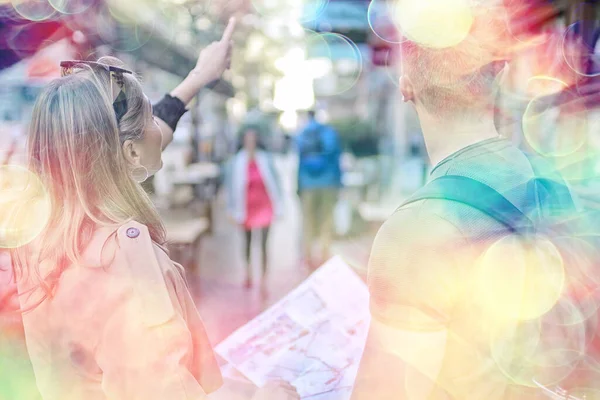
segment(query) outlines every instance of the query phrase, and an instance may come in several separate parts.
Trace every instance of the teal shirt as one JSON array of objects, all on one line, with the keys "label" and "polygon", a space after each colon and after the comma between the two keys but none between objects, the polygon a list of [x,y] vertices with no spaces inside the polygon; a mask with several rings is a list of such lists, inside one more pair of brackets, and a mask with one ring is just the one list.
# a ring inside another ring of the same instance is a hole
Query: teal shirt
[{"label": "teal shirt", "polygon": [[[472,286],[479,258],[491,245],[508,231],[497,221],[477,210],[460,203],[435,199],[419,201],[401,208],[382,225],[374,243],[369,264],[368,281],[371,298],[370,306],[373,319],[396,329],[421,332],[445,330],[449,331],[443,365],[439,377],[439,390],[447,391],[459,400],[524,400],[534,398],[529,389],[514,386],[496,362],[490,343],[495,316],[483,308]],[[460,150],[439,163],[432,171],[430,179],[452,174],[472,178],[486,184],[502,194],[520,209],[527,206],[527,183],[534,175],[530,162],[522,152],[504,139],[497,138],[483,141]]]}]

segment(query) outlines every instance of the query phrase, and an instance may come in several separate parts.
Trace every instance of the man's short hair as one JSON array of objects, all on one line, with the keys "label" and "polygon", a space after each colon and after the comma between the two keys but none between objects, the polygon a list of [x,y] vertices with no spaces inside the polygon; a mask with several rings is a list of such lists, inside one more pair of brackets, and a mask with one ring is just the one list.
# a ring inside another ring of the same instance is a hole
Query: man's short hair
[{"label": "man's short hair", "polygon": [[[441,115],[454,115],[458,116],[470,113],[479,113],[492,106],[496,77],[504,65],[497,47],[506,42],[501,40],[503,32],[496,32],[492,31],[497,25],[490,20],[486,28],[485,21],[480,20],[475,22],[468,36],[456,46],[441,49],[425,47],[409,40],[401,44],[402,73],[409,77],[420,100],[429,111]],[[482,33],[485,29],[489,30]]]}]

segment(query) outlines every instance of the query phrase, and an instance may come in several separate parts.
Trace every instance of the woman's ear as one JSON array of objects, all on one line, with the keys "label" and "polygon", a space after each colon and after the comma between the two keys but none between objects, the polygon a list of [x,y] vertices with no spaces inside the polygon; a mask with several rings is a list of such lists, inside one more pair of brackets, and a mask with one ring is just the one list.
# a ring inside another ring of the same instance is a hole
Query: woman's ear
[{"label": "woman's ear", "polygon": [[124,156],[127,162],[133,166],[140,166],[141,164],[140,150],[136,144],[133,140],[128,139],[123,143],[122,147]]}]

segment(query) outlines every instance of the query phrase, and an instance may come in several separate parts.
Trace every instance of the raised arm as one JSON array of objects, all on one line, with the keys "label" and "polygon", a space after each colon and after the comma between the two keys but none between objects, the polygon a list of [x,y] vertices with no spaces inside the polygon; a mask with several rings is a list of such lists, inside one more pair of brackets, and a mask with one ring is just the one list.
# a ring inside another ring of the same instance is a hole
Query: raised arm
[{"label": "raised arm", "polygon": [[156,116],[163,135],[163,150],[173,141],[173,134],[179,120],[186,110],[187,106],[203,87],[220,78],[224,71],[230,67],[231,61],[231,55],[233,44],[232,38],[236,24],[235,18],[231,18],[225,30],[221,40],[212,43],[202,50],[198,58],[196,66],[181,83],[160,101],[154,105],[154,115]]}]

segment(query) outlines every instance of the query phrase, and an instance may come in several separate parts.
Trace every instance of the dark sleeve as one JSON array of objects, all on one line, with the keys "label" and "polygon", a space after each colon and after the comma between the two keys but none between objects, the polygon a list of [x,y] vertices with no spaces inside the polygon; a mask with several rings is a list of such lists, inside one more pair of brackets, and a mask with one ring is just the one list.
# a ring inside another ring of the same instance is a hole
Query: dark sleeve
[{"label": "dark sleeve", "polygon": [[185,105],[179,98],[166,94],[158,103],[153,106],[153,114],[157,117],[164,121],[174,132],[180,119],[185,113],[187,111]]}]

